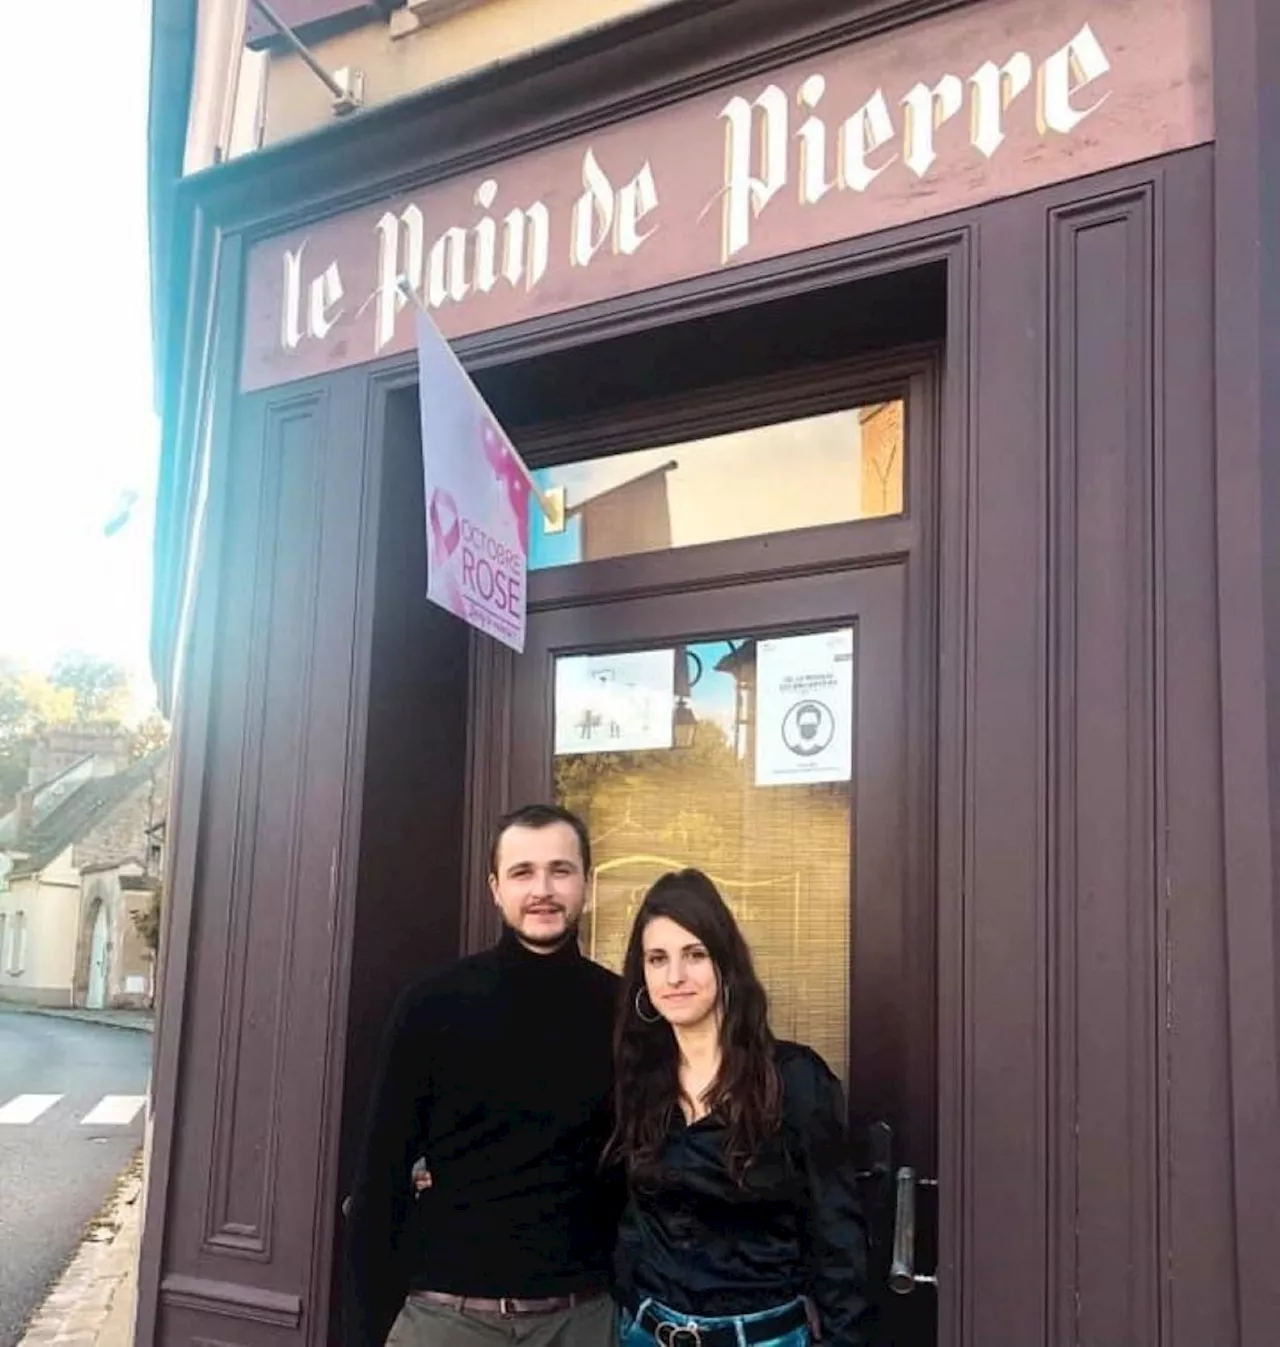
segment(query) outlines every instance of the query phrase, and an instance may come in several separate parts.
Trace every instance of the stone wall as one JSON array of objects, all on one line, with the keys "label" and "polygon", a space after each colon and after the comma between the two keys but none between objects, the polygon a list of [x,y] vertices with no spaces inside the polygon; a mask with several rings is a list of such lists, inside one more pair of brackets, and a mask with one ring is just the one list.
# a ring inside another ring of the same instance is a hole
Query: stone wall
[{"label": "stone wall", "polygon": [[164,821],[167,810],[169,779],[169,754],[164,752],[159,758],[150,778],[142,782],[109,814],[74,844],[72,860],[77,869],[117,865],[127,860],[136,861],[146,869],[150,869],[151,828]]},{"label": "stone wall", "polygon": [[51,780],[76,763],[90,756],[94,757],[94,776],[106,776],[125,769],[128,763],[128,737],[120,731],[86,726],[56,726],[47,730],[32,747],[28,766],[28,786],[37,787]]}]

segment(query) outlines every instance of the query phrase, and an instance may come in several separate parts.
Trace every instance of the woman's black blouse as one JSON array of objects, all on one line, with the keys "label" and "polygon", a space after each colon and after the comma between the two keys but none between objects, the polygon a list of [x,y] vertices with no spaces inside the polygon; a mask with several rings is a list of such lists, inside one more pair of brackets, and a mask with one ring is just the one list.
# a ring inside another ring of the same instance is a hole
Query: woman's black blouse
[{"label": "woman's black blouse", "polygon": [[752,1313],[784,1304],[804,1293],[819,1315],[824,1347],[863,1347],[873,1339],[873,1313],[867,1297],[867,1233],[858,1197],[842,1089],[822,1058],[805,1046],[783,1042],[775,1050],[783,1088],[783,1126],[748,1169],[742,1185],[730,1178],[724,1154],[725,1128],[713,1115],[688,1126],[677,1107],[655,1177],[633,1182],[619,1234],[617,1278],[620,1295],[633,1310],[650,1296],[679,1312],[708,1316]]}]

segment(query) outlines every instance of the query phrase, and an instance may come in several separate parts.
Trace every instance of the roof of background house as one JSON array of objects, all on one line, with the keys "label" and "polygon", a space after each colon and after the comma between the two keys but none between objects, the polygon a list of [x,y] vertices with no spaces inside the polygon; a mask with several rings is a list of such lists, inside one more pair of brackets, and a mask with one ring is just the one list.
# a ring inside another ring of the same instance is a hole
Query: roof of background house
[{"label": "roof of background house", "polygon": [[145,863],[138,857],[125,856],[117,858],[92,862],[77,867],[82,877],[87,875],[122,870],[128,867],[134,867],[141,870]]},{"label": "roof of background house", "polygon": [[107,816],[154,773],[157,762],[167,750],[162,748],[119,773],[91,780],[79,788],[43,819],[13,847],[14,865],[9,877],[10,882],[39,872]]},{"label": "roof of background house", "polygon": [[118,880],[121,892],[156,892],[160,886],[160,880],[154,875],[138,875],[121,874]]},{"label": "roof of background house", "polygon": [[[71,764],[51,779],[41,784],[31,795],[29,803],[29,821],[38,824],[92,773],[94,754],[88,754]],[[14,806],[0,818],[0,846],[15,846],[19,840],[18,831],[22,815],[21,807],[15,802]]]}]

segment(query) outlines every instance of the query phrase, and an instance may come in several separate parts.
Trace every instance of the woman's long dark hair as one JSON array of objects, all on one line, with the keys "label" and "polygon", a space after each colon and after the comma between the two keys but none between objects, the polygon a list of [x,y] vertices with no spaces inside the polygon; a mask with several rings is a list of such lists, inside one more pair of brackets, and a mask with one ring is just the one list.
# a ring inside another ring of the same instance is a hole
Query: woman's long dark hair
[{"label": "woman's long dark hair", "polygon": [[712,881],[702,871],[688,869],[661,876],[648,891],[634,922],[622,969],[623,984],[614,1036],[615,1074],[615,1130],[606,1155],[622,1160],[635,1178],[658,1169],[658,1154],[680,1096],[678,1047],[671,1027],[663,1018],[649,1023],[637,1012],[637,1001],[652,1016],[645,987],[643,935],[651,920],[665,916],[693,934],[706,948],[718,975],[722,1009],[720,1034],[721,1064],[705,1101],[726,1126],[726,1156],[731,1175],[739,1183],[765,1140],[779,1128],[781,1111],[781,1083],[774,1060],[774,1039],[768,1024],[767,995],[754,970],[749,949],[734,918]]}]

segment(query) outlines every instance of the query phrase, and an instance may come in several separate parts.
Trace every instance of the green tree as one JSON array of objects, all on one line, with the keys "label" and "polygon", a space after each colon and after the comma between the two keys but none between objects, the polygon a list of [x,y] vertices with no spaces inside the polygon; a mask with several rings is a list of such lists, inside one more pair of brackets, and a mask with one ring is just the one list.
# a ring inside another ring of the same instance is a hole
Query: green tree
[{"label": "green tree", "polygon": [[163,747],[170,741],[170,727],[168,721],[157,711],[152,711],[147,717],[129,732],[129,756],[132,761],[140,760]]},{"label": "green tree", "polygon": [[0,662],[0,812],[4,811],[26,782],[31,728],[30,710],[23,693],[20,671],[9,661]]},{"label": "green tree", "polygon": [[162,887],[158,880],[151,894],[150,903],[143,909],[132,914],[132,920],[141,938],[154,957],[158,954],[161,926],[162,902]]},{"label": "green tree", "polygon": [[[86,724],[118,725],[128,704],[130,691],[128,676],[120,666],[101,658],[77,653],[61,657],[48,678],[9,658],[0,657],[0,813],[8,809],[19,791],[26,785],[31,746],[42,731],[53,725]],[[135,731],[139,756],[167,738],[167,726],[158,725],[148,719]]]},{"label": "green tree", "polygon": [[128,675],[122,667],[114,662],[80,652],[73,652],[59,657],[52,669],[49,681],[53,687],[71,692],[74,697],[74,720],[82,724],[119,724],[128,706],[130,688]]},{"label": "green tree", "polygon": [[0,659],[0,810],[7,809],[27,781],[29,756],[32,742],[44,725],[74,718],[74,696],[69,690],[54,688],[47,680],[9,659]]}]

